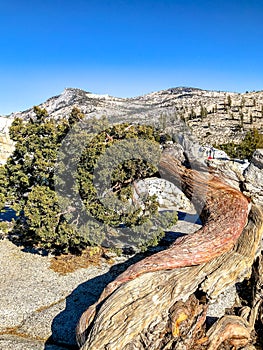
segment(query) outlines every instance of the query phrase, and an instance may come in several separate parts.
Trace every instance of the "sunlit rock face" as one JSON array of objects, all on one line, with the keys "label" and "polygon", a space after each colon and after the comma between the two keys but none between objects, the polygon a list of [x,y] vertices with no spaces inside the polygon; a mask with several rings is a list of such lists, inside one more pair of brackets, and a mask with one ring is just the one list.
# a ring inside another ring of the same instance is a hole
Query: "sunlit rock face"
[{"label": "sunlit rock face", "polygon": [[[186,131],[191,133],[202,144],[212,145],[232,141],[236,142],[240,141],[248,130],[254,127],[263,133],[263,91],[250,92],[242,94],[229,92],[205,90],[187,87],[179,87],[150,93],[145,95],[132,98],[121,98],[107,95],[95,94],[74,88],[67,88],[59,95],[50,98],[38,106],[45,109],[55,120],[69,115],[73,107],[77,107],[85,114],[86,118],[106,116],[112,123],[133,122],[163,127],[169,133]],[[0,159],[5,160],[11,146],[10,140],[5,136],[12,121],[16,117],[27,119],[34,116],[33,107],[25,111],[15,112],[7,117],[0,117],[0,136],[5,138],[0,140]],[[242,128],[241,125],[240,112],[242,108]],[[229,107],[229,98],[232,102]]]},{"label": "sunlit rock face", "polygon": [[194,208],[190,201],[184,194],[180,189],[170,182],[164,179],[154,178],[146,178],[148,179],[140,180],[137,184],[137,188],[141,193],[145,193],[149,195],[156,195],[159,205],[163,209],[187,210],[194,210]]},{"label": "sunlit rock face", "polygon": [[257,204],[263,205],[263,149],[257,149],[254,153],[250,164],[244,173],[245,179],[245,189],[249,192],[253,199]]},{"label": "sunlit rock face", "polygon": [[14,144],[10,138],[9,135],[9,128],[11,124],[13,119],[11,118],[4,117],[0,117],[0,164],[4,164],[9,156],[10,155],[11,155],[14,149]]}]

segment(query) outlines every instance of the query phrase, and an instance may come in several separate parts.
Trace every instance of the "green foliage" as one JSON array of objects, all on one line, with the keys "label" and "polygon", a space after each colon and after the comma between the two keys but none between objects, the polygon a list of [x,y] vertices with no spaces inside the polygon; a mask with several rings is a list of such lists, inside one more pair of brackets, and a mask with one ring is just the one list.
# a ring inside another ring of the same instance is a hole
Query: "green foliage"
[{"label": "green foliage", "polygon": [[57,122],[48,116],[47,112],[38,107],[34,107],[35,116],[25,121],[19,118],[15,119],[10,128],[10,136],[16,143],[16,147],[12,156],[10,156],[4,169],[6,182],[5,187],[6,191],[5,198],[13,207],[17,211],[18,217],[14,230],[19,232],[23,237],[22,239],[44,248],[57,247],[61,245],[63,250],[68,247],[71,240],[70,234],[72,230],[69,226],[65,227],[65,220],[62,213],[60,213],[56,193],[54,190],[54,167],[57,157],[57,153],[63,139],[71,126],[65,118]]},{"label": "green foliage", "polygon": [[[151,176],[158,171],[151,163],[153,156],[151,151],[152,145],[145,142],[146,138],[155,142],[156,134],[155,136],[152,128],[140,125],[136,126],[132,126],[128,124],[123,124],[114,126],[102,132],[89,142],[80,160],[78,170],[78,179],[80,186],[80,193],[88,210],[98,219],[109,224],[114,225],[125,219],[125,223],[136,222],[135,218],[142,210],[138,207],[133,215],[129,212],[125,213],[125,203],[127,204],[132,195],[131,188],[131,184],[136,180]],[[108,182],[111,184],[111,194],[108,199],[107,204],[108,211],[104,212],[105,200],[103,205],[100,199],[103,195],[101,188],[106,190]],[[99,175],[99,183],[100,191],[97,191],[93,185],[94,177],[94,169]],[[138,159],[130,159],[130,150],[131,146],[137,148],[132,150],[136,156],[141,153],[145,157]],[[149,161],[147,162],[145,158],[148,152]],[[116,197],[119,201],[114,201],[114,193]],[[151,208],[147,206],[144,213]],[[100,164],[96,165],[99,158],[100,158]],[[102,154],[107,155],[102,158]]]},{"label": "green foliage", "polygon": [[8,233],[10,229],[11,224],[8,222],[4,221],[0,221],[0,238],[5,237]]},{"label": "green foliage", "polygon": [[[139,245],[141,248],[158,241],[161,237],[163,233],[163,229],[157,228],[153,229],[158,221],[162,222],[162,218],[158,212],[158,203],[155,196],[147,196],[142,197],[138,200],[134,199],[134,194],[131,185],[137,180],[152,176],[158,171],[154,164],[158,165],[159,151],[160,148],[158,143],[163,139],[151,126],[139,125],[120,124],[111,127],[96,135],[97,136],[88,143],[83,153],[78,166],[78,172],[79,192],[87,210],[91,215],[99,221],[115,228],[117,235],[125,235],[126,243]],[[99,174],[96,187],[96,180],[94,185],[95,174]],[[120,225],[126,227],[118,233]],[[131,146],[132,152],[135,156],[131,158]],[[153,153],[153,146],[155,143],[155,150]]]},{"label": "green foliage", "polygon": [[237,144],[233,142],[227,143],[228,144],[215,145],[215,147],[220,149],[224,151],[232,158],[247,159],[251,159],[252,155],[257,148],[262,148],[263,146],[263,134],[260,134],[256,128],[251,129],[253,130],[248,131],[245,137],[241,142],[242,143]]},{"label": "green foliage", "polygon": [[7,178],[7,174],[5,166],[0,166],[0,211],[3,209],[7,200],[7,189],[8,183]]},{"label": "green foliage", "polygon": [[57,150],[62,139],[67,133],[69,126],[66,120],[63,119],[57,124],[54,119],[49,118],[46,111],[35,106],[34,111],[36,115],[34,119],[31,118],[27,121],[23,121],[19,118],[16,118],[10,128],[10,136],[16,143],[16,147],[12,156],[8,159],[6,167],[7,175],[9,183],[9,197],[11,196],[17,204],[22,204],[20,210],[27,201],[27,196],[33,186],[40,185],[44,185],[54,189],[53,170],[57,155]]},{"label": "green foliage", "polygon": [[[166,227],[175,222],[177,217],[174,213],[169,220],[158,212],[158,203],[155,196],[145,195],[135,199],[132,184],[140,179],[154,175],[157,171],[156,167],[160,145],[165,136],[149,126],[124,124],[110,126],[105,118],[98,119],[94,118],[84,123],[83,116],[78,109],[73,109],[68,119],[63,118],[57,121],[49,117],[45,110],[34,107],[35,116],[26,120],[16,118],[10,128],[10,136],[16,143],[15,150],[5,166],[0,168],[0,181],[2,185],[0,200],[2,207],[6,201],[17,211],[18,218],[14,228],[24,241],[37,247],[51,249],[58,252],[79,251],[90,245],[106,245],[117,239],[124,239],[127,244],[139,245],[143,249],[150,244],[156,244],[163,234]],[[135,147],[132,152],[137,156],[131,157],[131,144]],[[80,197],[80,201],[75,201],[76,195]],[[114,157],[110,155],[114,149]],[[156,145],[155,152],[151,150]],[[95,180],[96,173],[98,185]]]},{"label": "green foliage", "polygon": [[46,247],[50,247],[54,240],[54,233],[58,225],[60,216],[58,204],[55,192],[46,186],[41,186],[37,185],[33,187],[28,196],[26,204],[24,207],[24,214],[26,218],[27,222],[27,229],[30,236],[31,236],[35,243],[40,242],[44,242]]}]

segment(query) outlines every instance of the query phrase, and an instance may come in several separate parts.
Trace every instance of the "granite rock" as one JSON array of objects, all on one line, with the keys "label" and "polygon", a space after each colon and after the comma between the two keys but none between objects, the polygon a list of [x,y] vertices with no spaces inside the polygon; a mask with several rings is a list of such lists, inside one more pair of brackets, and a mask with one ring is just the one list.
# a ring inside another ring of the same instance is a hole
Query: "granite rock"
[{"label": "granite rock", "polygon": [[263,203],[263,149],[257,149],[254,153],[252,157],[251,162],[247,169],[246,169],[244,173],[245,181],[244,183],[245,189],[252,198],[253,201],[258,204],[262,205]]},{"label": "granite rock", "polygon": [[149,178],[142,180],[138,181],[137,186],[139,193],[146,193],[149,195],[156,195],[158,201],[161,208],[172,208],[175,210],[189,210],[193,209],[193,206],[189,199],[186,197],[180,189],[170,182],[164,179],[158,178]]}]

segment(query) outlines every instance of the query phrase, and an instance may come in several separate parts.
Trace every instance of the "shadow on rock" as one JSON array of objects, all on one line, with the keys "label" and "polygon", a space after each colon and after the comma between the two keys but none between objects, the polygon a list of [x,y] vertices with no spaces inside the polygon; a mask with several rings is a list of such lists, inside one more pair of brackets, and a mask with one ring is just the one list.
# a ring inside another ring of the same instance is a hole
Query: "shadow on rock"
[{"label": "shadow on rock", "polygon": [[14,219],[15,221],[17,218],[15,210],[9,207],[5,207],[0,213],[0,222],[5,221],[10,222]]},{"label": "shadow on rock", "polygon": [[[104,288],[120,274],[124,271],[131,265],[142,259],[155,253],[158,251],[165,249],[177,239],[185,234],[178,231],[167,231],[165,235],[157,247],[151,247],[144,253],[139,253],[133,256],[126,261],[112,266],[108,272],[99,276],[97,276],[79,285],[66,299],[66,308],[61,311],[54,319],[52,323],[52,336],[47,340],[45,349],[48,350],[51,344],[54,345],[61,346],[66,349],[74,350],[78,348],[76,341],[75,334],[76,327],[79,320],[84,311],[90,306],[97,301]],[[184,221],[192,223],[200,222],[198,216],[194,214],[186,214],[182,212],[178,212],[179,221]]]},{"label": "shadow on rock", "polygon": [[146,254],[137,254],[123,263],[112,266],[109,272],[91,279],[79,285],[66,299],[66,308],[59,313],[54,319],[52,323],[52,335],[46,342],[45,350],[49,349],[51,345],[55,345],[63,347],[63,348],[72,350],[79,349],[76,342],[75,335],[76,326],[83,312],[91,305],[96,302],[106,285],[116,278],[121,273],[127,269],[127,267],[144,258]]}]

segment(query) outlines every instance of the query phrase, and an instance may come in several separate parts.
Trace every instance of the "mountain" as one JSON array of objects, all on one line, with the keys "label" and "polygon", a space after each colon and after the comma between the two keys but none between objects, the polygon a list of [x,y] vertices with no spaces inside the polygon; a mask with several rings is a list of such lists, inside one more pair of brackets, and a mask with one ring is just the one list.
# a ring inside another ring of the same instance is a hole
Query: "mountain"
[{"label": "mountain", "polygon": [[[149,123],[156,125],[161,122],[164,127],[175,126],[180,121],[184,121],[193,134],[204,144],[210,144],[237,141],[244,137],[245,132],[253,127],[258,128],[263,133],[263,91],[240,93],[204,90],[190,87],[176,87],[132,98],[120,98],[107,95],[95,94],[74,88],[66,88],[60,95],[52,97],[38,106],[45,108],[49,114],[56,119],[69,114],[74,106],[78,107],[88,118],[93,116],[100,117],[105,115],[113,122],[121,122],[126,121],[130,122]],[[33,108],[24,111],[12,113],[9,117],[0,117],[0,161],[4,161],[12,149],[10,140],[8,136],[8,128],[15,117],[27,118],[34,116]]]}]

